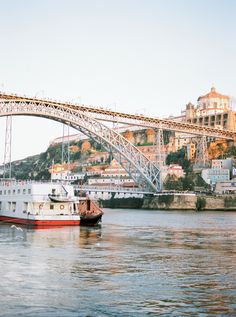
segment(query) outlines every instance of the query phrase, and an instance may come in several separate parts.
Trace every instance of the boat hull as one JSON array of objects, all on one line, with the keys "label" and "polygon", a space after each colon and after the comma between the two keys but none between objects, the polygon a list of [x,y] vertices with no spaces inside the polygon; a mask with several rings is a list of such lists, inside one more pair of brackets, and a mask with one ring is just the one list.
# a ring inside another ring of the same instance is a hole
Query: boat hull
[{"label": "boat hull", "polygon": [[101,220],[103,213],[100,214],[95,216],[90,217],[86,217],[85,215],[85,217],[81,216],[80,221],[80,225],[83,226],[96,226],[100,221],[101,223]]},{"label": "boat hull", "polygon": [[48,226],[46,227],[53,226],[79,226],[80,224],[80,219],[25,219],[21,218],[4,216],[0,216],[0,221],[8,223],[21,224],[29,225],[34,226]]}]

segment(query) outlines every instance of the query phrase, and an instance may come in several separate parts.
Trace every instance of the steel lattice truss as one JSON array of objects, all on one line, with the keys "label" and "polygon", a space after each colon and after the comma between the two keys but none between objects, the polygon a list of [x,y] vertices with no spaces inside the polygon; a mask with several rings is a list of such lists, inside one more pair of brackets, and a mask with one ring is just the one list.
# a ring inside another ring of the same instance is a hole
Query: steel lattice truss
[{"label": "steel lattice truss", "polygon": [[12,94],[0,92],[0,99],[9,100],[15,100],[28,102],[41,103],[45,103],[64,107],[73,109],[77,111],[81,111],[89,113],[96,119],[106,122],[110,122],[125,123],[131,125],[140,126],[148,128],[159,128],[161,124],[162,130],[176,131],[196,135],[203,135],[211,137],[228,139],[235,140],[236,138],[236,132],[228,130],[224,130],[207,126],[202,126],[194,124],[172,120],[149,117],[142,115],[125,113],[114,111],[110,109],[106,109],[102,107],[96,107],[88,106],[80,104],[70,103],[48,100],[34,98]]},{"label": "steel lattice truss", "polygon": [[82,132],[95,140],[108,150],[112,150],[113,155],[122,165],[138,185],[142,188],[156,192],[161,191],[160,182],[160,172],[158,167],[157,167],[144,156],[140,151],[121,135],[106,126],[99,121],[92,118],[90,114],[64,105],[59,105],[56,103],[13,99],[3,100],[3,97],[0,101],[0,116],[25,115],[43,117],[64,123]]}]

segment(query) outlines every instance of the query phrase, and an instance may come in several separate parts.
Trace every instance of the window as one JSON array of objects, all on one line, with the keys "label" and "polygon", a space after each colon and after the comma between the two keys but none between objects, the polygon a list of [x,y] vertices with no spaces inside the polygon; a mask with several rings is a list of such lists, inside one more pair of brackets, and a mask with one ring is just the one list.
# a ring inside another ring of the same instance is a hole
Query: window
[{"label": "window", "polygon": [[12,202],[11,208],[14,213],[16,210],[16,202]]},{"label": "window", "polygon": [[23,213],[26,213],[28,209],[28,202],[24,202]]},{"label": "window", "polygon": [[28,189],[28,194],[31,194],[31,189]]},{"label": "window", "polygon": [[50,204],[50,210],[53,210],[54,209],[54,205],[52,204]]}]

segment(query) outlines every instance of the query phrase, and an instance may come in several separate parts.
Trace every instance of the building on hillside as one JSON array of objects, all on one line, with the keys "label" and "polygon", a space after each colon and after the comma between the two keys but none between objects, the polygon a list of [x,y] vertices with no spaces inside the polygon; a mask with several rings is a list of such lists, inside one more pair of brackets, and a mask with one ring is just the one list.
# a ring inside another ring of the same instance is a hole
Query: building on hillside
[{"label": "building on hillside", "polygon": [[61,171],[63,172],[55,173],[57,172],[51,173],[51,180],[55,181],[58,180],[73,182],[74,181],[83,180],[85,176],[85,173],[73,173],[66,171]]},{"label": "building on hillside", "polygon": [[50,142],[50,146],[51,146],[62,143],[63,141],[66,142],[78,142],[82,140],[84,140],[88,138],[87,136],[81,133],[79,133],[71,135],[67,136],[69,135],[64,136],[64,139],[63,136],[55,139]]},{"label": "building on hillside", "polygon": [[220,159],[212,160],[212,163],[211,168],[207,169],[203,169],[201,175],[205,182],[209,184],[214,185],[219,182],[224,181],[228,181],[230,178],[230,174],[231,176],[233,162],[231,158],[227,158],[229,159]]},{"label": "building on hillside", "polygon": [[192,137],[193,136],[185,133],[175,132],[174,143],[175,147],[175,151],[178,151],[179,150],[185,146],[187,146],[187,143],[188,145]]},{"label": "building on hillside", "polygon": [[201,176],[206,183],[213,186],[218,182],[223,181],[228,181],[230,178],[230,173],[228,169],[215,169],[211,168],[209,169],[203,169],[201,175]]},{"label": "building on hillside", "polygon": [[117,161],[113,159],[110,165],[106,168],[104,170],[99,177],[88,177],[88,185],[94,187],[94,190],[90,189],[87,194],[93,199],[110,199],[112,196],[111,192],[108,191],[116,189],[117,193],[115,194],[114,198],[131,198],[129,197],[138,198],[142,198],[144,194],[130,193],[129,192],[123,193],[118,191],[124,189],[136,188],[137,186],[133,179],[131,179],[129,175],[125,170]]},{"label": "building on hillside", "polygon": [[50,175],[51,173],[51,180],[55,180],[72,181],[84,179],[85,173],[72,173],[71,170],[72,170],[78,166],[77,163],[65,163],[63,164],[54,164],[49,170]]},{"label": "building on hillside", "polygon": [[175,175],[177,178],[184,177],[185,173],[184,170],[183,170],[181,165],[177,164],[170,164],[167,168],[167,174],[170,175]]},{"label": "building on hillside", "polygon": [[110,154],[109,152],[95,152],[93,153],[88,157],[87,162],[89,164],[98,163],[102,163],[106,162],[109,158]]},{"label": "building on hillside", "polygon": [[236,194],[236,179],[232,179],[232,180],[218,182],[216,183],[215,192],[219,194]]},{"label": "building on hillside", "polygon": [[[138,147],[138,148],[150,161],[155,162],[156,162],[157,156],[157,146],[155,145],[141,145],[139,146]],[[162,150],[163,151],[165,151],[164,147]]]},{"label": "building on hillside", "polygon": [[78,163],[76,162],[70,162],[72,163],[67,163],[59,164],[61,163],[53,164],[49,169],[49,173],[57,173],[68,172],[76,168],[77,166],[78,168]]},{"label": "building on hillside", "polygon": [[212,160],[212,168],[215,169],[229,169],[231,173],[232,169],[233,163],[233,160],[230,158],[226,159],[216,159]]},{"label": "building on hillside", "polygon": [[[192,103],[188,103],[185,108],[178,117],[169,117],[168,119],[179,121],[184,121],[189,123],[201,125],[211,127],[236,131],[236,112],[232,110],[231,105],[232,101],[229,96],[220,93],[216,91],[216,90],[213,86],[207,94],[199,96],[197,100],[197,106]],[[198,140],[191,135],[184,133],[175,132],[175,143],[176,151],[185,146],[189,144],[193,143],[197,144]],[[189,149],[188,158],[195,157],[194,150],[191,155],[190,147]],[[214,158],[214,149],[212,149],[210,157]],[[208,142],[212,139],[208,138]]]},{"label": "building on hillside", "polygon": [[195,124],[218,128],[231,130],[236,131],[236,114],[231,108],[231,101],[229,97],[218,92],[216,90],[213,86],[210,92],[202,96],[197,99],[197,107],[191,103],[186,104],[185,117],[183,120],[184,121]]},{"label": "building on hillside", "polygon": [[91,177],[87,180],[89,185],[98,186],[113,187],[117,186],[126,187],[137,187],[134,181],[130,177],[129,175],[121,165],[114,159],[113,159],[110,165],[102,171],[100,177]]},{"label": "building on hillside", "polygon": [[187,153],[187,159],[190,160],[194,160],[196,155],[196,144],[191,142],[190,143],[186,145]]},{"label": "building on hillside", "polygon": [[106,166],[97,165],[95,166],[86,166],[83,168],[83,172],[85,172],[87,176],[100,176],[106,167]]}]

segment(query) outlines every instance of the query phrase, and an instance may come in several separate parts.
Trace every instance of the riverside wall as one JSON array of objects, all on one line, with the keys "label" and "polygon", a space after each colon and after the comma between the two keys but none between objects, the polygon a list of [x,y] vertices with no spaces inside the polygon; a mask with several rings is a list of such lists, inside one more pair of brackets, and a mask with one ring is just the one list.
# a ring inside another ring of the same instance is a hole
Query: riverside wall
[{"label": "riverside wall", "polygon": [[[176,195],[159,195],[158,196],[145,198],[143,202],[142,209],[147,209],[175,210],[215,210],[236,211],[236,196],[232,195],[220,195],[216,196],[196,195]],[[200,206],[201,204],[200,209],[197,208],[197,200],[201,200]]]}]

